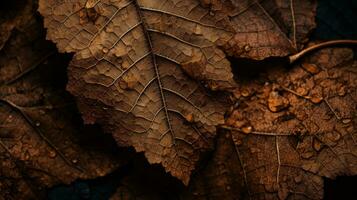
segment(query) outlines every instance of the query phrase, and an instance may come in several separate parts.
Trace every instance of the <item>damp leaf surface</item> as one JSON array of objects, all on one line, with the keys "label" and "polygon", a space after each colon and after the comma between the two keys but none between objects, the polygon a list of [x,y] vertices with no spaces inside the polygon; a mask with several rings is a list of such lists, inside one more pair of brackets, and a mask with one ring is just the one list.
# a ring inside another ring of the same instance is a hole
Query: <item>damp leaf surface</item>
[{"label": "damp leaf surface", "polygon": [[[44,16],[45,26],[48,30],[47,38],[56,43],[60,52],[75,53],[68,70],[69,82],[67,88],[76,98],[85,123],[100,123],[108,133],[112,133],[119,145],[126,146],[134,146],[137,151],[144,152],[150,163],[160,163],[169,172],[187,184],[191,173],[200,157],[201,153],[211,148],[217,125],[223,124],[223,115],[226,108],[217,95],[212,95],[206,88],[213,90],[230,90],[236,86],[227,56],[252,58],[260,60],[272,56],[285,56],[297,50],[297,43],[301,44],[309,31],[314,27],[315,0],[305,4],[298,2],[293,5],[286,1],[266,1],[262,3],[255,1],[229,1],[167,0],[163,1],[147,0],[78,0],[74,1],[40,0],[39,11]],[[295,19],[296,12],[304,16]],[[302,24],[304,29],[296,29]]]},{"label": "damp leaf surface", "polygon": [[335,48],[322,50],[305,59],[288,70],[282,67],[268,70],[249,82],[241,83],[236,95],[239,105],[226,120],[226,124],[231,127],[231,131],[224,131],[218,139],[217,148],[211,161],[193,181],[191,187],[194,199],[323,199],[324,178],[334,179],[339,176],[353,176],[357,175],[356,116],[357,95],[356,90],[356,62],[351,49]]},{"label": "damp leaf surface", "polygon": [[63,73],[66,62],[62,62],[63,56],[58,55],[55,47],[45,40],[45,31],[40,22],[30,13],[27,17],[26,26],[22,29],[15,28],[0,53],[0,199],[46,199],[46,189],[59,184],[68,184],[78,179],[91,179],[106,175],[123,164],[118,155],[114,155],[97,140],[94,144],[88,142],[89,133],[80,131],[81,120],[77,116],[74,101],[61,85],[65,84],[65,74]]}]

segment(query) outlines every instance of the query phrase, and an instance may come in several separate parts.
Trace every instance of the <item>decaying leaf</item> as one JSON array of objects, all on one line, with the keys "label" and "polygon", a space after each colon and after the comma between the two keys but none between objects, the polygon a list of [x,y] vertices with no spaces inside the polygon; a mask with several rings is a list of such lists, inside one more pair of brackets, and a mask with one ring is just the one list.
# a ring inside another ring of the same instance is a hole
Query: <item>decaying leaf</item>
[{"label": "decaying leaf", "polygon": [[192,185],[194,199],[323,199],[323,177],[334,179],[338,176],[351,176],[357,174],[356,116],[357,96],[356,90],[357,84],[357,62],[353,58],[352,50],[335,48],[323,50],[315,55],[296,65],[289,71],[281,68],[272,70],[259,76],[256,80],[248,83],[241,83],[241,92],[246,89],[250,95],[237,95],[239,104],[227,120],[227,126],[236,127],[220,136],[217,145],[217,149],[212,159],[204,171],[195,178]]},{"label": "decaying leaf", "polygon": [[272,4],[268,1],[262,1],[263,6],[276,22],[284,33],[287,35],[292,44],[294,48],[298,50],[302,48],[304,44],[308,41],[308,37],[310,33],[316,26],[315,20],[317,1],[312,1],[282,0],[274,0]]},{"label": "decaying leaf", "polygon": [[12,200],[23,199],[45,199],[45,189],[56,184],[67,184],[77,179],[87,179],[105,175],[113,170],[122,163],[118,156],[99,148],[97,143],[90,147],[84,141],[88,134],[80,133],[76,113],[73,107],[74,103],[64,89],[58,86],[59,82],[65,84],[64,80],[56,79],[58,68],[64,68],[66,64],[62,62],[54,55],[56,51],[55,47],[44,40],[45,35],[42,25],[31,15],[26,22],[27,28],[23,30],[14,30],[4,47],[0,52],[0,199]]},{"label": "decaying leaf", "polygon": [[315,19],[317,1],[311,1],[305,0],[301,1],[287,0],[267,0],[263,1],[237,0],[200,0],[203,6],[210,9],[210,15],[219,15],[219,18],[224,19],[224,22],[230,24],[234,30],[234,35],[225,46],[225,50],[230,56],[241,57],[260,60],[272,56],[284,56],[293,51],[299,50],[306,41],[310,32],[315,26]]},{"label": "decaying leaf", "polygon": [[[315,1],[297,2],[293,5],[288,3],[293,1],[266,1],[262,3],[243,0],[239,1],[209,1],[187,0],[172,1],[138,0],[79,0],[75,1],[41,0],[39,9],[45,20],[45,25],[48,29],[48,38],[55,42],[61,52],[75,52],[74,57],[70,65],[68,90],[77,97],[79,106],[86,124],[98,122],[104,126],[106,132],[111,132],[120,145],[132,145],[139,151],[144,151],[150,163],[160,163],[175,176],[187,183],[201,152],[209,148],[216,131],[215,127],[223,122],[224,106],[208,94],[198,81],[204,82],[205,85],[214,90],[230,89],[235,85],[229,62],[225,55],[261,59],[271,56],[285,56],[296,50],[293,43],[300,43],[314,25]],[[287,14],[287,5],[300,15],[307,16],[293,19],[295,15]],[[287,35],[292,29],[294,33],[292,42]],[[300,32],[297,25],[302,27]]]}]

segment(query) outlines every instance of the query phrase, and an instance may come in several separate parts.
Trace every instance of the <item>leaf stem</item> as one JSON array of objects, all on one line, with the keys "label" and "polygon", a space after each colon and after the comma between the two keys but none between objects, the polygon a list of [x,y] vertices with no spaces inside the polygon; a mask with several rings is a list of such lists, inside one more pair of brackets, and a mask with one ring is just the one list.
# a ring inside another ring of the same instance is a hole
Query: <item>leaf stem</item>
[{"label": "leaf stem", "polygon": [[294,63],[295,62],[307,54],[318,49],[336,45],[357,45],[357,40],[333,40],[331,41],[323,42],[309,47],[293,55],[289,56],[289,60],[290,64]]}]

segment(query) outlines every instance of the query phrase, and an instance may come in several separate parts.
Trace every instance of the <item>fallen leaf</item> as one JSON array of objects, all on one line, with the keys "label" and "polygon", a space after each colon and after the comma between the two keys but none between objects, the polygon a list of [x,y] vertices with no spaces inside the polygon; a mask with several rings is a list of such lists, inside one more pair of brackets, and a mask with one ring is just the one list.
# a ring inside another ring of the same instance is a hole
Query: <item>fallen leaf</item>
[{"label": "fallen leaf", "polygon": [[205,7],[210,8],[210,14],[217,15],[221,18],[225,18],[228,14],[229,22],[235,31],[234,38],[230,40],[225,47],[232,47],[224,50],[231,56],[262,60],[262,59],[273,56],[285,56],[293,51],[300,50],[307,41],[310,33],[316,26],[315,20],[317,1],[309,1],[305,0],[301,1],[287,0],[268,0],[262,1],[236,0],[234,1],[230,0],[226,1],[220,0],[200,0]]},{"label": "fallen leaf", "polygon": [[27,24],[27,28],[23,30],[14,29],[5,46],[0,52],[0,199],[12,200],[23,199],[46,199],[45,189],[58,184],[68,184],[77,179],[88,179],[103,176],[115,169],[124,162],[120,160],[120,156],[114,155],[104,148],[100,148],[100,142],[92,143],[82,142],[89,137],[88,133],[81,133],[78,125],[80,121],[77,116],[73,100],[60,84],[64,85],[66,80],[60,80],[58,72],[66,66],[56,51],[55,47],[45,40],[45,34],[41,23],[33,15],[34,11],[28,16],[28,20],[23,22]]},{"label": "fallen leaf", "polygon": [[[235,120],[252,127],[252,131],[248,134],[244,133],[243,129],[234,128],[221,134],[216,145],[217,147],[212,159],[205,168],[192,179],[191,189],[194,199],[323,199],[324,178],[334,179],[339,176],[353,176],[357,174],[356,116],[357,96],[356,90],[357,84],[357,64],[350,49],[335,48],[322,50],[314,55],[304,60],[303,63],[313,63],[322,70],[318,73],[313,75],[298,63],[289,72],[285,68],[271,69],[250,82],[240,84],[240,90],[247,89],[256,93],[254,97],[239,97],[237,111],[229,117],[230,121]],[[271,95],[268,91],[275,91],[291,105],[287,108],[282,110],[273,111],[269,109],[268,100]],[[310,95],[317,95],[323,97],[321,102],[312,102]],[[308,92],[305,96],[294,91],[302,87]],[[341,94],[341,86],[347,91]]]},{"label": "fallen leaf", "polygon": [[[48,1],[40,0],[39,9],[45,20],[45,26],[48,30],[47,37],[56,43],[60,52],[76,53],[69,67],[69,77],[68,90],[77,97],[79,107],[86,123],[101,123],[106,131],[112,133],[120,145],[132,145],[138,151],[144,151],[150,163],[160,163],[173,175],[187,183],[200,153],[210,148],[216,130],[215,126],[223,123],[224,105],[211,96],[198,82],[202,82],[213,90],[228,90],[235,86],[229,62],[225,56],[246,57],[257,59],[263,59],[270,56],[285,56],[297,50],[286,34],[291,28],[296,31],[296,25],[304,24],[304,32],[308,32],[314,25],[312,18],[315,11],[316,1],[311,1],[303,7],[300,2],[295,2],[296,12],[306,17],[297,18],[293,27],[287,19],[288,13],[278,20],[288,27],[284,30],[272,18],[279,18],[280,14],[275,13],[271,17],[265,7],[274,7],[282,13],[287,13],[284,7],[287,1],[270,1],[263,3],[248,1],[198,1],[192,0],[170,1],[139,0],[111,1],[107,0],[89,1],[80,0],[68,2],[53,0]],[[186,117],[191,115],[192,119],[187,123]]]},{"label": "fallen leaf", "polygon": [[274,0],[273,3],[269,3],[269,1],[262,1],[262,4],[279,26],[283,32],[287,35],[292,44],[295,49],[300,50],[308,40],[308,37],[316,25],[315,20],[317,1],[313,1],[305,0],[301,1],[291,0]]}]

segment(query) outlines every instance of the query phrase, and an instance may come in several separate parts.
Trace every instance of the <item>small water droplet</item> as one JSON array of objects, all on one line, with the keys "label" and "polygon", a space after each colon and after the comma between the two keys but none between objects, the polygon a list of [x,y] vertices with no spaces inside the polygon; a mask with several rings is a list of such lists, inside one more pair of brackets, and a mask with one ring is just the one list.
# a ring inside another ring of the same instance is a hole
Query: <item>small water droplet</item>
[{"label": "small water droplet", "polygon": [[248,97],[249,95],[249,91],[247,90],[243,90],[241,94],[242,94],[243,97]]},{"label": "small water droplet", "polygon": [[319,152],[322,148],[322,143],[319,141],[315,139],[313,141],[313,147],[315,151]]},{"label": "small water droplet", "polygon": [[109,50],[107,50],[109,49],[104,47],[102,50],[104,53],[108,53]]},{"label": "small water droplet", "polygon": [[344,119],[341,121],[345,124],[347,124],[351,122],[351,119]]},{"label": "small water droplet", "polygon": [[41,125],[40,122],[36,122],[35,125],[35,126],[39,127]]},{"label": "small water droplet", "polygon": [[301,87],[297,88],[297,91],[296,92],[301,95],[304,96],[308,94],[308,92],[305,88]]},{"label": "small water droplet", "polygon": [[55,151],[50,151],[49,154],[50,159],[51,158],[55,158],[57,154],[56,153]]},{"label": "small water droplet", "polygon": [[316,104],[321,102],[323,99],[322,97],[312,97],[310,100],[314,103]]},{"label": "small water droplet", "polygon": [[251,46],[248,44],[244,46],[244,51],[249,52],[251,50]]},{"label": "small water droplet", "polygon": [[188,122],[193,122],[194,118],[193,114],[191,113],[185,116],[185,117]]},{"label": "small water droplet", "polygon": [[303,69],[304,69],[309,72],[313,74],[315,74],[319,73],[320,69],[318,68],[316,64],[309,63],[305,63],[301,65]]},{"label": "small water droplet", "polygon": [[248,134],[252,132],[252,127],[250,126],[246,127],[243,127],[242,129],[243,133]]},{"label": "small water droplet", "polygon": [[79,162],[78,161],[77,159],[73,159],[72,162],[73,163],[75,164]]}]

